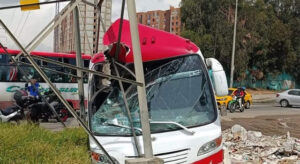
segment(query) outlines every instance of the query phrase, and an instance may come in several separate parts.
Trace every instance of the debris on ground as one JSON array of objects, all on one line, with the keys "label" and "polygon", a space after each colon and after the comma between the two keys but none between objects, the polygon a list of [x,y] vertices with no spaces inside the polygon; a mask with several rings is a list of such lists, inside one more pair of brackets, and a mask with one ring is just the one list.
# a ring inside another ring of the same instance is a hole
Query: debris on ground
[{"label": "debris on ground", "polygon": [[232,164],[246,163],[263,164],[300,164],[300,139],[295,138],[290,136],[288,131],[286,135],[278,136],[264,136],[261,132],[255,131],[248,131],[243,127],[236,124],[230,129],[224,130],[222,135],[223,137],[223,143],[225,152],[230,159],[229,159]]}]

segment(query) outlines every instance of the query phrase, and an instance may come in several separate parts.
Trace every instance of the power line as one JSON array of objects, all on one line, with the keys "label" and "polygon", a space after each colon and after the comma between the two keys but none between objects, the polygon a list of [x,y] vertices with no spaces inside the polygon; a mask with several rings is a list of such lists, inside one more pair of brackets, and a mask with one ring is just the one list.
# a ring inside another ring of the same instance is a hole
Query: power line
[{"label": "power line", "polygon": [[30,14],[30,11],[27,15],[23,24],[18,35],[17,35],[19,38],[23,30],[28,18]]},{"label": "power line", "polygon": [[53,3],[61,2],[72,1],[70,0],[58,0],[54,1],[49,1],[37,3],[28,4],[22,5],[9,6],[1,7],[0,10],[7,9],[17,8],[22,7],[26,7],[38,5],[43,5]]},{"label": "power line", "polygon": [[19,28],[23,19],[22,19],[24,15],[24,13],[22,11],[20,18],[18,22],[18,24],[15,29],[15,33],[16,35],[19,30]]}]

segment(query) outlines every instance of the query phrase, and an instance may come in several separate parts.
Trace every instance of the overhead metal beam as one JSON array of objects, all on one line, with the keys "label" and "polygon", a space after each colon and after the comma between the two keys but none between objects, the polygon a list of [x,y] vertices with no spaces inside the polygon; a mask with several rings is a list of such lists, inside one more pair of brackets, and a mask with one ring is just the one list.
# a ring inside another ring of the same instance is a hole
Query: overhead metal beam
[{"label": "overhead metal beam", "polygon": [[[68,73],[63,72],[52,69],[45,67],[41,66],[39,67],[45,70],[47,70],[60,74],[62,74],[74,77],[78,79],[82,77],[79,77],[75,75]],[[17,63],[23,64],[29,66],[33,67],[32,66],[32,65],[28,63],[17,61]]]},{"label": "overhead metal beam", "polygon": [[[41,95],[38,91],[38,95],[42,100],[50,109],[60,123],[65,127],[66,127],[66,126],[62,120],[60,118],[53,106],[49,103],[47,99],[45,99],[43,95]],[[17,68],[21,73],[22,74],[24,75],[25,79],[29,84],[30,80],[28,77],[28,73],[19,67],[18,62],[11,56],[10,56],[13,63],[15,63]],[[9,55],[9,54],[4,46],[0,43],[0,47],[2,47],[6,54]],[[38,90],[35,85],[32,85],[35,90]]]},{"label": "overhead metal beam", "polygon": [[58,3],[63,2],[70,1],[72,0],[56,0],[54,1],[49,1],[37,3],[27,4],[22,5],[18,5],[10,6],[0,7],[0,10],[9,9],[24,7],[26,7],[38,5],[42,5],[54,3]]},{"label": "overhead metal beam", "polygon": [[[29,53],[33,51],[50,33],[54,30],[56,26],[58,26],[67,15],[81,2],[81,0],[77,0],[69,3],[59,14],[58,18],[56,17],[51,21],[50,22],[36,37],[32,40],[28,46],[26,46],[26,51],[27,49]],[[22,53],[20,52],[15,58],[16,60],[20,57]],[[51,24],[54,22],[54,23],[52,26]]]},{"label": "overhead metal beam", "polygon": [[[56,95],[61,101],[72,115],[78,120],[80,124],[89,135],[96,144],[107,157],[112,164],[115,164],[114,160],[111,157],[108,153],[100,143],[94,135],[89,129],[88,127],[83,120],[79,117],[71,106],[63,97],[60,92],[56,87],[49,79],[47,76],[41,69],[37,64],[32,57],[25,49],[15,37],[7,27],[2,21],[0,18],[0,23],[4,28],[7,32],[8,34],[11,38],[23,52],[25,56],[29,61],[32,65],[42,77],[49,86],[54,92]],[[76,0],[78,1],[80,0]]]},{"label": "overhead metal beam", "polygon": [[78,69],[84,72],[91,73],[97,75],[101,77],[110,78],[116,80],[121,80],[123,82],[130,83],[128,84],[133,84],[139,86],[143,86],[143,84],[139,82],[133,81],[135,80],[131,80],[124,78],[120,77],[106,74],[101,72],[91,70],[84,68],[77,67],[70,64],[60,62],[50,59],[39,56],[33,56],[31,55],[33,58],[48,62],[54,64],[62,66],[68,68],[77,70]]}]

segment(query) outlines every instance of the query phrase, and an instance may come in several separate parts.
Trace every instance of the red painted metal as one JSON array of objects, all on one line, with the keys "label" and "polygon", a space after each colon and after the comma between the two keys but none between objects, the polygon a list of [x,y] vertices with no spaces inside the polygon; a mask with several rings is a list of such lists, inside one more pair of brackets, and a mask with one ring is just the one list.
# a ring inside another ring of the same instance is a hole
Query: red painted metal
[{"label": "red painted metal", "polygon": [[104,57],[103,53],[99,53],[94,55],[93,56],[91,60],[92,63],[98,63],[106,61],[105,60],[105,55]]},{"label": "red painted metal", "polygon": [[[140,38],[142,57],[143,62],[165,59],[188,54],[195,53],[200,49],[193,43],[191,41],[176,35],[163,31],[139,24],[138,27]],[[123,24],[121,42],[127,46],[130,50],[128,54],[124,53],[120,53],[119,61],[126,63],[133,63],[133,56],[131,39],[130,32],[129,21],[124,20]],[[116,43],[118,38],[117,39],[119,27],[120,20],[116,20],[111,26],[105,34],[103,40],[103,45],[111,45]]]},{"label": "red painted metal", "polygon": [[[76,58],[76,54],[59,53],[47,52],[34,51],[30,53],[32,55],[46,57],[53,57],[70,58],[74,58],[74,59]],[[10,49],[7,49],[7,52],[12,55],[16,55],[20,53],[22,51]],[[82,54],[82,59],[87,59],[87,60],[91,59],[91,56],[86,54]],[[0,50],[0,54],[5,54],[5,52],[1,47]]]},{"label": "red painted metal", "polygon": [[195,164],[218,164],[223,163],[224,155],[222,154],[224,154],[223,150],[220,150],[220,151],[210,156],[199,161],[192,163]]}]

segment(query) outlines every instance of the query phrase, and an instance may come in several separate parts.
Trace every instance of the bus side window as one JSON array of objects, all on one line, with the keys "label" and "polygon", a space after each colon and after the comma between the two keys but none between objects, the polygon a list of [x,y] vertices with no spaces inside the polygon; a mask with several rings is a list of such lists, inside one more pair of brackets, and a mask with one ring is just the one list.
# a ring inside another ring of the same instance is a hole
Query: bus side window
[{"label": "bus side window", "polygon": [[[51,68],[53,68],[54,66],[54,69],[57,65],[50,63],[46,64]],[[58,61],[58,58],[54,57],[50,57],[48,58],[56,61]]]},{"label": "bus side window", "polygon": [[67,58],[63,58],[63,62],[69,64],[69,59]]},{"label": "bus side window", "polygon": [[76,65],[76,59],[69,59],[69,64]]},{"label": "bus side window", "polygon": [[89,60],[84,60],[84,67],[89,68]]},{"label": "bus side window", "polygon": [[7,64],[8,63],[7,59],[7,55],[4,54],[0,54],[0,63],[3,64]]},{"label": "bus side window", "polygon": [[42,60],[42,65],[45,66],[49,65],[48,64],[47,62],[43,61]]},{"label": "bus side window", "polygon": [[9,72],[9,67],[7,59],[7,56],[4,54],[0,54],[0,81],[7,81]]},{"label": "bus side window", "polygon": [[41,61],[37,59],[34,59],[35,62],[40,66],[41,66]]}]

